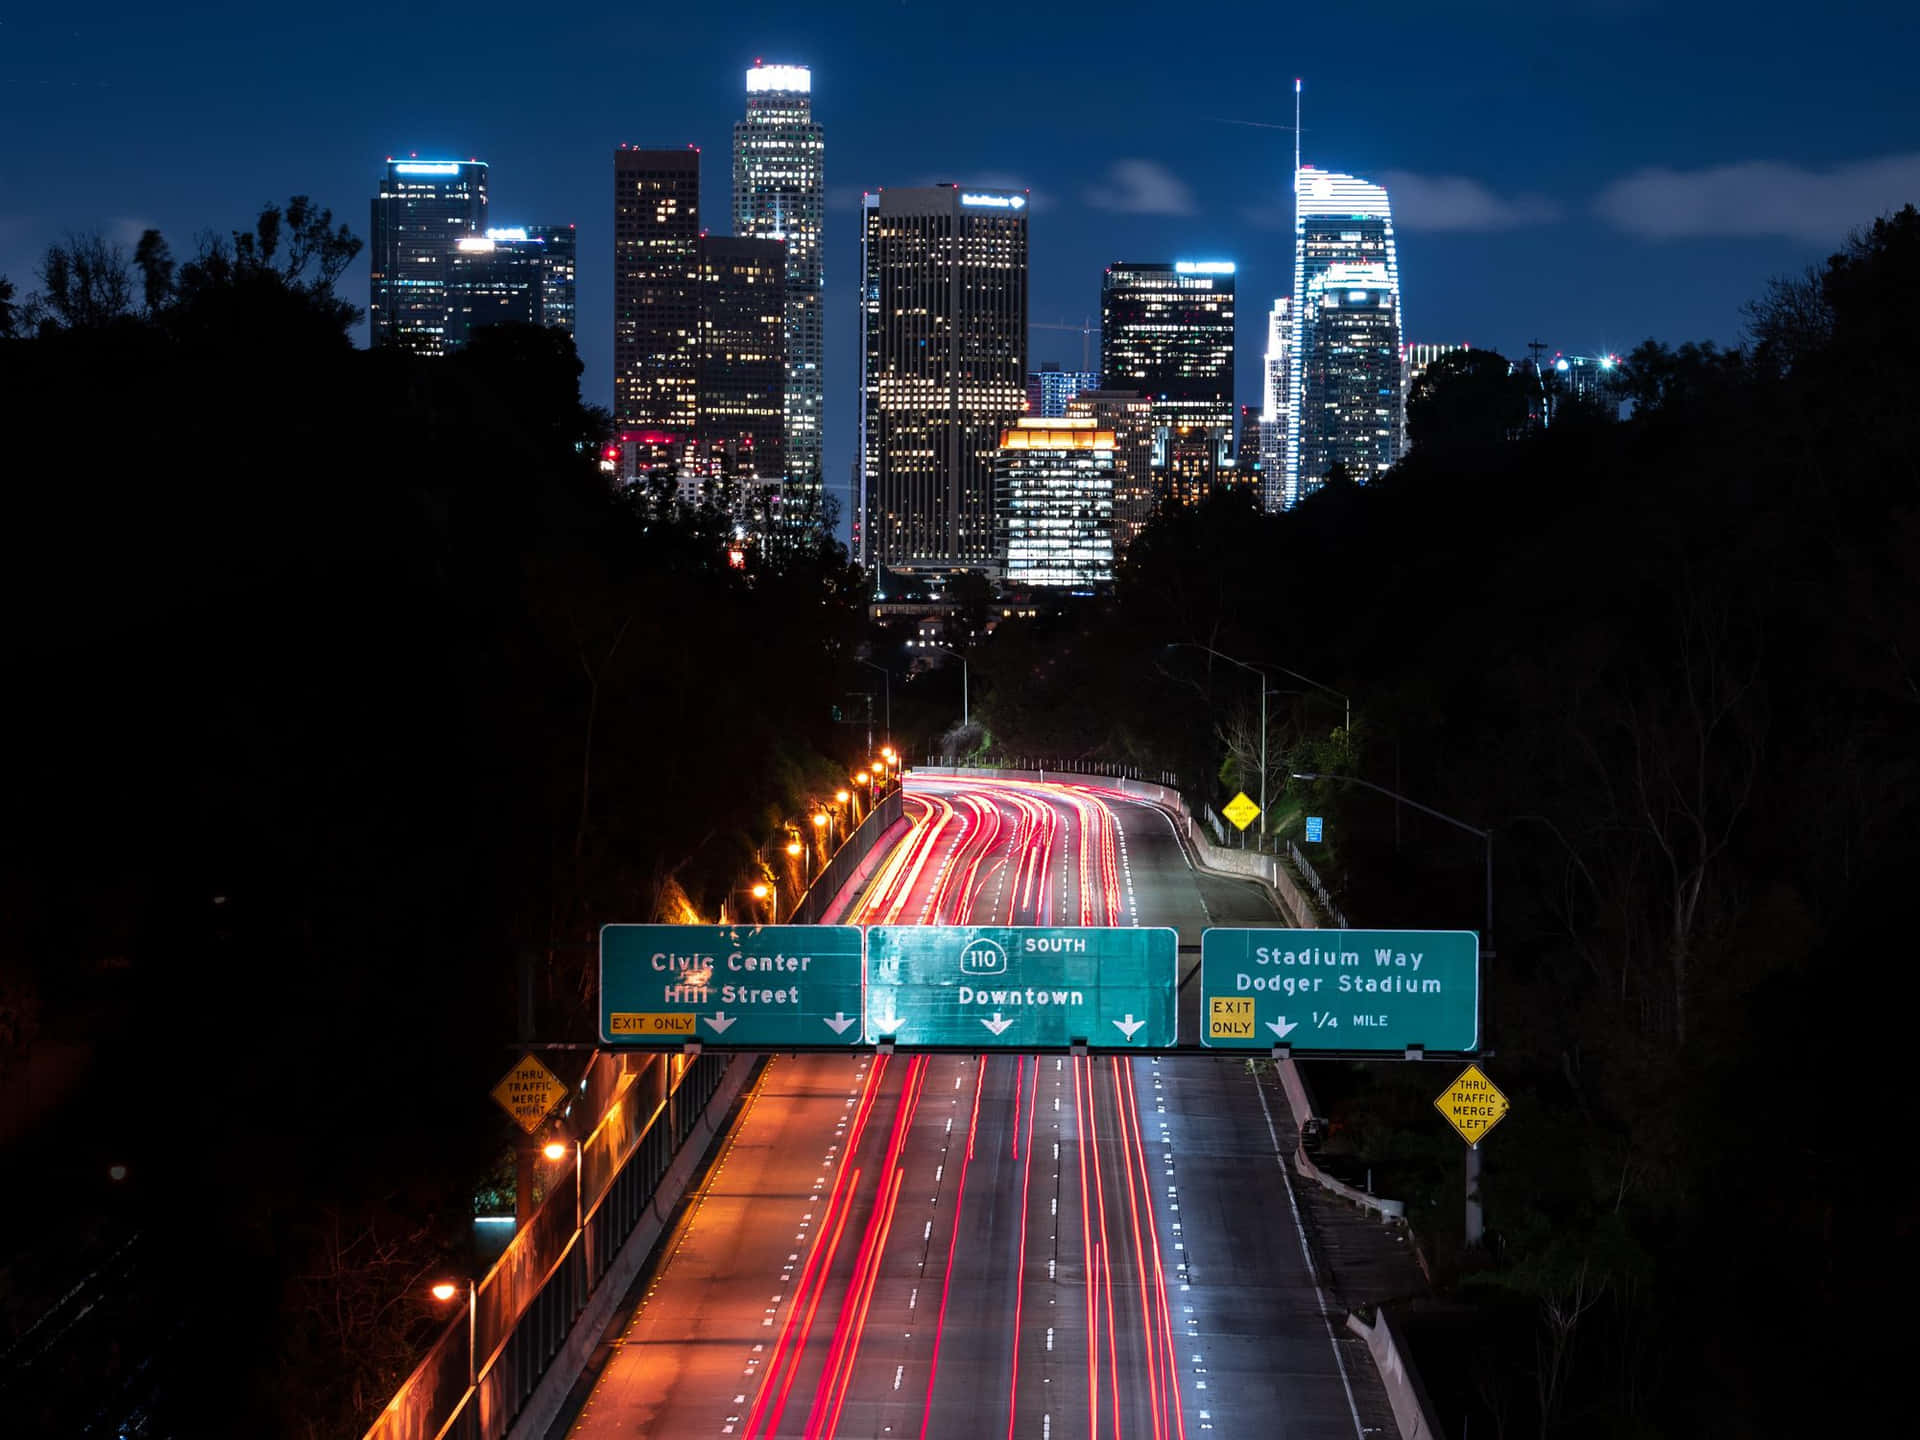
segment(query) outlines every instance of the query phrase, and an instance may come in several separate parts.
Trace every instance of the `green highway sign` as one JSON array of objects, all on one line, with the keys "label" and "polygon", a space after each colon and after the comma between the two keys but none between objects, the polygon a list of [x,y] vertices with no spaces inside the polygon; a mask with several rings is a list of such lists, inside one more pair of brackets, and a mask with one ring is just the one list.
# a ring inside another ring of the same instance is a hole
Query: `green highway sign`
[{"label": "green highway sign", "polygon": [[602,927],[600,945],[600,1038],[610,1044],[679,1046],[691,1041],[750,1049],[862,1045],[862,933],[859,927],[818,925],[704,926],[610,924]]},{"label": "green highway sign", "polygon": [[1472,1052],[1479,1046],[1478,936],[1472,931],[1395,931],[1242,929],[1211,928],[1203,931],[1201,971],[1201,1043],[1210,1047],[1268,1050],[1283,1043],[1297,1050],[1379,1051],[1401,1053],[1413,1045],[1432,1051]]},{"label": "green highway sign", "polygon": [[945,1046],[969,1049],[1066,1049],[1078,1040],[1098,1049],[1163,1049],[1175,1046],[1179,937],[1168,928],[970,926],[869,926],[866,1036],[869,1044],[891,1039],[906,1048]]}]

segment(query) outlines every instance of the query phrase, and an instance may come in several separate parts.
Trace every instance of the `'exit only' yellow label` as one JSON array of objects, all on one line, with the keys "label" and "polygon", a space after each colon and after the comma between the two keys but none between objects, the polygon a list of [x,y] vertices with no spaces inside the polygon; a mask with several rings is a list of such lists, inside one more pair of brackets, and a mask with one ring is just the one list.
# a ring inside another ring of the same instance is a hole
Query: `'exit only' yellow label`
[{"label": "'exit only' yellow label", "polygon": [[610,1034],[643,1036],[662,1035],[696,1035],[697,1014],[667,1014],[613,1012],[610,1016]]},{"label": "'exit only' yellow label", "polygon": [[1255,1000],[1251,997],[1210,996],[1208,1021],[1210,1038],[1245,1038],[1254,1035],[1255,1013]]}]

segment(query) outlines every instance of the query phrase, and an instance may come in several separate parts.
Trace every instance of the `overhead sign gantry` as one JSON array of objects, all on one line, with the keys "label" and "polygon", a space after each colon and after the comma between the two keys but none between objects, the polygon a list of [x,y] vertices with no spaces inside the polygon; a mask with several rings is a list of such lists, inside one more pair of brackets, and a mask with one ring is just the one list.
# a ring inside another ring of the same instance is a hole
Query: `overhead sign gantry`
[{"label": "overhead sign gantry", "polygon": [[1365,1056],[1470,1055],[1479,1047],[1478,936],[1466,931],[1207,929],[1199,950],[1197,1031],[1183,1046],[1177,1021],[1182,976],[1178,933],[1171,928],[1038,926],[712,926],[610,925],[602,928],[600,1038],[605,1044],[638,1047],[802,1051],[892,1047],[904,1050],[1150,1052],[1225,1050]]}]

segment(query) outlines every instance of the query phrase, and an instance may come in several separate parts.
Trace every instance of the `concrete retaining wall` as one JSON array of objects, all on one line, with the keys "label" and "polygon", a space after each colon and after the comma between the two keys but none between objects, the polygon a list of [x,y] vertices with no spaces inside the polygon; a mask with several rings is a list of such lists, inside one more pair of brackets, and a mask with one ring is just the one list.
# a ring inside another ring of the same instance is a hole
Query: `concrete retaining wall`
[{"label": "concrete retaining wall", "polygon": [[1430,1406],[1418,1374],[1404,1358],[1404,1347],[1387,1311],[1382,1308],[1371,1326],[1350,1311],[1346,1322],[1348,1329],[1365,1340],[1390,1401],[1401,1440],[1443,1440],[1430,1417]]}]

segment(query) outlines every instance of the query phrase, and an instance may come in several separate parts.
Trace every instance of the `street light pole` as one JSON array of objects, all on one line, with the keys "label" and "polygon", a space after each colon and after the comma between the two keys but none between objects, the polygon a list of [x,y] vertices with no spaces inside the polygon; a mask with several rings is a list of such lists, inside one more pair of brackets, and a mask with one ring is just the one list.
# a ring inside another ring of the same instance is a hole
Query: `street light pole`
[{"label": "street light pole", "polygon": [[1198,642],[1177,642],[1166,648],[1196,648],[1256,675],[1261,681],[1261,740],[1259,818],[1260,834],[1264,851],[1264,839],[1268,832],[1267,800],[1268,754],[1268,714],[1267,705],[1269,690],[1265,673],[1259,666],[1242,661]]},{"label": "street light pole", "polygon": [[[1481,838],[1484,846],[1484,926],[1481,955],[1483,959],[1493,959],[1492,938],[1493,908],[1493,835],[1491,830],[1474,826],[1388,789],[1357,777],[1293,772],[1291,778],[1307,781],[1324,780],[1355,784],[1403,803]],[[1477,1145],[1469,1145],[1465,1168],[1465,1238],[1468,1249],[1477,1248],[1484,1242],[1484,1209],[1480,1194],[1481,1158]]]},{"label": "street light pole", "polygon": [[886,743],[890,748],[892,740],[890,717],[890,670],[872,661],[860,660],[856,656],[856,663],[879,671],[883,675],[884,713],[883,725]]},{"label": "street light pole", "polygon": [[938,650],[953,655],[961,660],[963,671],[963,728],[970,728],[969,677],[968,661],[965,655],[957,650],[930,642],[922,641],[918,642],[919,648]]}]

